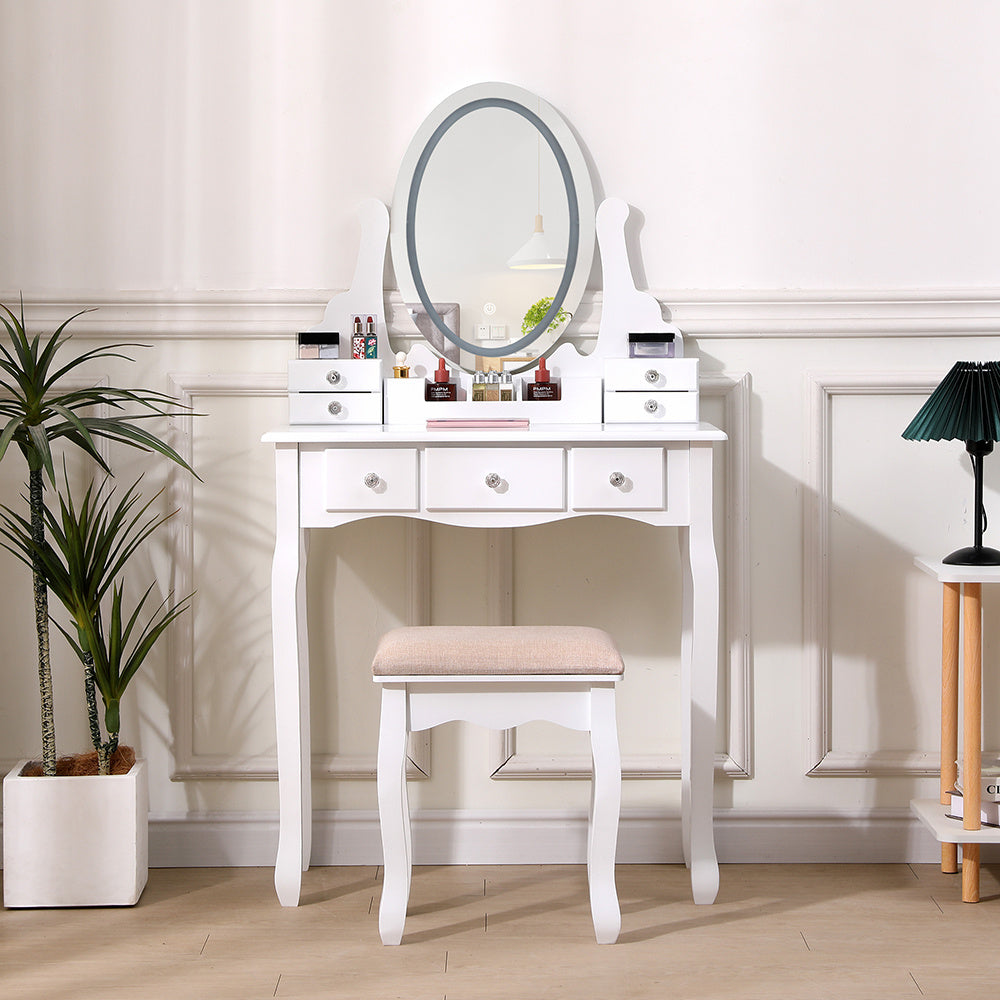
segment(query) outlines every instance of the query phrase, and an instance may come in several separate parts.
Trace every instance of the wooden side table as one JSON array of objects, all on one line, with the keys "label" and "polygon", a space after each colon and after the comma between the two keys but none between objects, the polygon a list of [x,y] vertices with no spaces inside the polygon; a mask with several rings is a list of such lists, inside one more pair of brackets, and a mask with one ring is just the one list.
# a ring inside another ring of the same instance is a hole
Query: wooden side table
[{"label": "wooden side table", "polygon": [[[958,844],[962,844],[962,897],[965,902],[979,902],[980,843],[1000,843],[1000,828],[982,828],[981,816],[982,650],[982,584],[1000,582],[1000,567],[946,565],[939,561],[919,557],[914,561],[920,569],[939,580],[943,584],[942,644],[941,780],[939,800],[912,800],[911,808],[942,846],[942,873],[958,872]],[[963,709],[963,822],[946,817],[941,807],[950,803],[949,793],[954,789],[957,777],[959,656],[960,632],[962,637]]]}]

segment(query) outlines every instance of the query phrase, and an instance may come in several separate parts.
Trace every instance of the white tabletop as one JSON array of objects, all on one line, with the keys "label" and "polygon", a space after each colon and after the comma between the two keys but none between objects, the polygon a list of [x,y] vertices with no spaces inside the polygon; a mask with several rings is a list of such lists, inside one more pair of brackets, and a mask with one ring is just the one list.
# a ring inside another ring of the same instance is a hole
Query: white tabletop
[{"label": "white tabletop", "polygon": [[946,583],[1000,583],[1000,566],[979,566],[946,564],[930,557],[916,557],[914,561],[918,568],[931,575],[936,577],[939,582]]},{"label": "white tabletop", "polygon": [[428,429],[423,425],[397,425],[362,424],[285,425],[263,434],[262,441],[273,443],[364,443],[379,444],[402,443],[458,443],[483,444],[505,442],[536,443],[546,442],[619,444],[636,443],[712,442],[727,440],[727,435],[710,423],[631,424],[539,424],[525,428],[507,428],[497,429],[467,428]]}]

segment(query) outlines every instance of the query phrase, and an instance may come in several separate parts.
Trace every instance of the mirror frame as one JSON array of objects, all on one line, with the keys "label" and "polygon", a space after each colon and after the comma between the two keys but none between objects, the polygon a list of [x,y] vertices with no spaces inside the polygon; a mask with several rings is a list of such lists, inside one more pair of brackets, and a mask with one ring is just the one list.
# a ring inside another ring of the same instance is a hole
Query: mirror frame
[{"label": "mirror frame", "polygon": [[[504,83],[484,83],[461,89],[437,106],[417,130],[402,160],[393,197],[390,244],[394,269],[404,302],[418,299],[431,320],[447,341],[476,356],[498,358],[517,354],[537,340],[568,302],[571,315],[577,309],[593,263],[595,233],[593,188],[587,162],[569,126],[553,107],[530,91]],[[415,241],[415,220],[421,180],[431,156],[445,132],[468,114],[483,108],[503,108],[521,115],[539,131],[555,157],[566,189],[570,222],[566,266],[549,310],[530,332],[518,340],[498,347],[488,347],[467,341],[450,329],[436,310],[424,284],[417,257]],[[559,333],[549,350],[559,341]],[[537,105],[537,113],[528,104]]]}]

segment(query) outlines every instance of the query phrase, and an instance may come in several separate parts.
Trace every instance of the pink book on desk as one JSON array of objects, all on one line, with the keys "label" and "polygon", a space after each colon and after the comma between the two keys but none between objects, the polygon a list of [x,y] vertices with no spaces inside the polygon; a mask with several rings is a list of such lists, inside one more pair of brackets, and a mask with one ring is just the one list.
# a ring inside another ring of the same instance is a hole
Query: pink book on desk
[{"label": "pink book on desk", "polygon": [[529,427],[529,418],[440,418],[438,419],[427,419],[426,424],[427,429],[523,429]]}]

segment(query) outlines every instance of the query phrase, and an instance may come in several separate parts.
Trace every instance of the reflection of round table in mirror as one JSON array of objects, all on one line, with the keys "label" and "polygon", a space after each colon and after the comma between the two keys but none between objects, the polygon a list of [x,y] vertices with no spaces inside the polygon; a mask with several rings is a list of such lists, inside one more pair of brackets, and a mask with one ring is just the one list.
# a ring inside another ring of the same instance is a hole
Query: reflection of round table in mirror
[{"label": "reflection of round table in mirror", "polygon": [[480,357],[538,356],[549,352],[577,307],[590,272],[594,246],[594,210],[592,185],[584,157],[568,125],[551,106],[527,91],[509,85],[492,83],[465,88],[438,105],[416,133],[402,161],[393,201],[390,240],[393,263],[403,299],[420,332],[439,353],[454,354],[454,346]]}]

